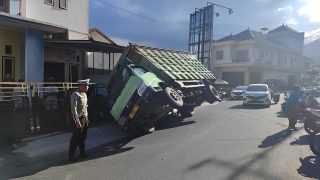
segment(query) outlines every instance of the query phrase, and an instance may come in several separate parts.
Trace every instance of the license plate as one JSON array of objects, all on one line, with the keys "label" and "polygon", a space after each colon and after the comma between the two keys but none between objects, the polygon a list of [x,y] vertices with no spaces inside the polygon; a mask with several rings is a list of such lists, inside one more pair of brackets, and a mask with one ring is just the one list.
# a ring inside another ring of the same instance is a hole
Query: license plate
[{"label": "license plate", "polygon": [[134,105],[134,106],[131,111],[129,115],[129,118],[132,119],[133,119],[133,118],[138,110],[139,108],[139,106],[138,105]]}]

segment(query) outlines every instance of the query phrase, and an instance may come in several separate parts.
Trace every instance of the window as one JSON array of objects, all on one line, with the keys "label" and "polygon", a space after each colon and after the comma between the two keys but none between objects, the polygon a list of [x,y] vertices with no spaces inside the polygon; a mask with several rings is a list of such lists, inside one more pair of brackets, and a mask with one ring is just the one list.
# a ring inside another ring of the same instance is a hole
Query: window
[{"label": "window", "polygon": [[8,73],[11,77],[12,78],[14,78],[14,59],[13,57],[9,57],[3,56],[2,59],[2,78],[4,79]]},{"label": "window", "polygon": [[59,7],[62,9],[67,9],[67,0],[59,0]]},{"label": "window", "polygon": [[0,6],[4,6],[4,0],[0,0]]},{"label": "window", "polygon": [[223,55],[224,51],[220,50],[221,51],[216,51],[216,60],[222,60],[223,59]]},{"label": "window", "polygon": [[54,3],[54,0],[44,0],[44,3],[50,5],[52,5],[53,7]]},{"label": "window", "polygon": [[236,57],[234,61],[232,62],[248,62],[249,59],[248,54],[248,50],[239,50],[237,51],[236,52]]},{"label": "window", "polygon": [[5,54],[10,55],[12,54],[12,46],[8,45],[5,45]]}]

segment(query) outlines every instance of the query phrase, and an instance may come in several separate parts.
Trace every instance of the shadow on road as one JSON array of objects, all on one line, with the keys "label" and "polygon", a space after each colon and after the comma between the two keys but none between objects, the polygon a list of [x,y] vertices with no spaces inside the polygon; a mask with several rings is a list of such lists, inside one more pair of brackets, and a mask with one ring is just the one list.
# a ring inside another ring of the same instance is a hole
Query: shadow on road
[{"label": "shadow on road", "polygon": [[253,109],[262,109],[267,108],[265,106],[261,105],[245,105],[247,106],[240,105],[236,105],[229,108],[230,109],[250,109],[248,110]]},{"label": "shadow on road", "polygon": [[193,124],[196,122],[192,120],[191,121],[186,119],[176,117],[172,116],[171,116],[169,117],[168,117],[164,119],[159,120],[156,124],[156,130],[161,130],[174,128],[182,126],[191,125],[189,124]]},{"label": "shadow on road", "polygon": [[68,160],[67,152],[59,153],[48,155],[39,156],[30,158],[23,154],[22,153],[9,155],[7,154],[8,159],[1,159],[2,163],[7,163],[0,171],[0,179],[6,179],[19,178],[33,175],[45,170],[53,167],[64,166],[77,163],[96,159],[106,157],[132,150],[135,147],[123,147],[130,142],[134,138],[125,138],[120,140],[105,144],[106,145],[99,146],[88,151],[89,158],[83,159],[78,159],[78,162],[70,163]]},{"label": "shadow on road", "polygon": [[223,179],[232,180],[237,179],[241,176],[248,175],[254,177],[258,179],[280,179],[280,178],[268,173],[266,173],[264,169],[254,169],[250,167],[258,161],[263,161],[263,160],[269,152],[271,150],[266,150],[265,152],[259,153],[252,156],[251,159],[244,164],[240,165],[236,163],[233,161],[226,161],[213,158],[211,158],[201,161],[190,166],[186,169],[188,173],[189,172],[196,171],[200,169],[205,167],[208,168],[208,166],[216,166],[221,167],[225,169],[229,169],[230,170],[230,174],[225,178]]},{"label": "shadow on road", "polygon": [[306,177],[317,179],[320,179],[320,158],[316,156],[309,156],[305,158],[304,159],[300,158],[301,165],[299,169],[297,169],[298,173],[303,176]]},{"label": "shadow on road", "polygon": [[270,136],[266,137],[258,147],[261,148],[265,148],[273,146],[279,143],[283,140],[285,139],[292,134],[292,131],[287,129],[285,129],[277,133]]},{"label": "shadow on road", "polygon": [[302,135],[304,136],[300,136],[297,140],[296,138],[295,141],[291,142],[290,145],[308,145],[310,144],[311,136],[309,135]]}]

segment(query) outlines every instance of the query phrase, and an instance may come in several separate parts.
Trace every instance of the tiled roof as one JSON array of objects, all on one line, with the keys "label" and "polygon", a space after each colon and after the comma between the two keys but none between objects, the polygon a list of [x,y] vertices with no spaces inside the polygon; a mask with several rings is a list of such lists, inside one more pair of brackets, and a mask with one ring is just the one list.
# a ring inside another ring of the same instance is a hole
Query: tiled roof
[{"label": "tiled roof", "polygon": [[250,40],[257,39],[262,40],[264,39],[264,35],[260,32],[255,31],[248,29],[246,30],[241,32],[235,35],[232,35],[232,34],[225,37],[221,39],[217,40],[217,42],[227,41],[232,40]]},{"label": "tiled roof", "polygon": [[286,25],[282,24],[284,25],[282,25],[278,27],[273,30],[269,31],[268,34],[279,32],[285,32],[289,31],[292,32],[299,33],[299,32],[291,28]]}]

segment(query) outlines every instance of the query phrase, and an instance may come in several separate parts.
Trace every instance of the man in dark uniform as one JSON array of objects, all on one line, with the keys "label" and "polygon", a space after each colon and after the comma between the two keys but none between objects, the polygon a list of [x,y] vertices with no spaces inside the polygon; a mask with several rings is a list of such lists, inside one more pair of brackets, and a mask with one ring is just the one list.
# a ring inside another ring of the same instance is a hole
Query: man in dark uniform
[{"label": "man in dark uniform", "polygon": [[72,128],[72,135],[69,146],[69,159],[70,161],[74,161],[78,160],[75,157],[75,151],[79,145],[80,155],[79,157],[83,158],[87,158],[88,157],[85,151],[85,141],[87,134],[87,130],[89,122],[88,117],[88,112],[87,108],[88,108],[86,91],[87,92],[89,88],[89,83],[90,79],[84,79],[86,80],[81,80],[77,81],[79,84],[79,91],[76,91],[72,93],[71,98],[71,106],[72,120],[71,124]]}]

